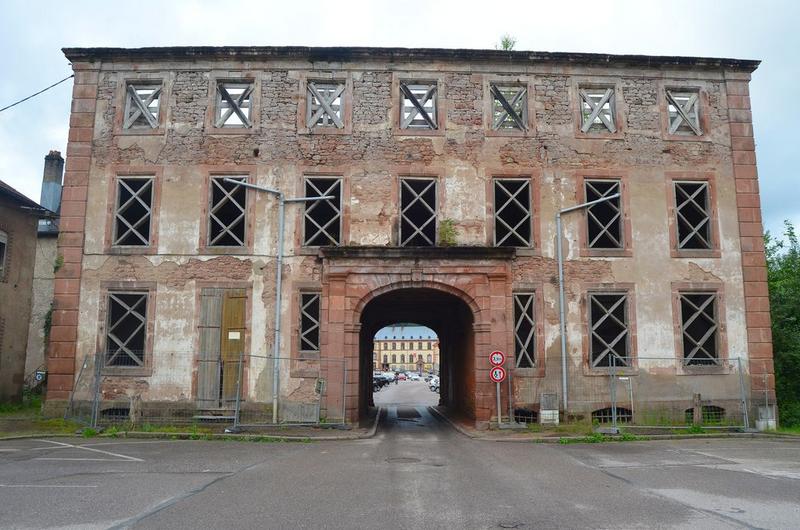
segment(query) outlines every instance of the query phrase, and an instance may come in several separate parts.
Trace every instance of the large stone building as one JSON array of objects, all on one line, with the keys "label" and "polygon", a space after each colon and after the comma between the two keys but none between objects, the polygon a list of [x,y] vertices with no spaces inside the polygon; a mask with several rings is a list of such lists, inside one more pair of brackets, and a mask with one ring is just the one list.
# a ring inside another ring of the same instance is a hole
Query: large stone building
[{"label": "large stone building", "polygon": [[[52,408],[68,399],[84,357],[100,351],[106,399],[138,397],[146,404],[224,405],[226,377],[203,367],[238,354],[245,359],[242,384],[245,405],[277,403],[287,414],[295,397],[314,391],[314,365],[343,359],[346,370],[327,370],[328,411],[343,410],[348,421],[356,421],[370,403],[373,338],[378,329],[396,322],[415,322],[435,330],[441,343],[442,401],[484,426],[494,414],[495,388],[488,378],[488,353],[496,348],[508,352],[513,404],[536,409],[543,394],[558,395],[561,412],[586,415],[609,404],[599,387],[612,364],[642,384],[639,399],[690,407],[693,392],[729,411],[740,404],[739,384],[729,385],[739,357],[747,386],[772,393],[771,339],[761,218],[748,85],[757,60],[430,49],[225,47],[217,48],[65,49],[75,73],[59,247],[65,263],[57,275],[49,360],[48,402]],[[282,357],[306,359],[301,370],[291,362],[272,367],[279,206],[274,196],[244,184],[280,190],[288,197],[323,196],[331,198],[286,204],[280,342]],[[565,335],[560,332],[557,242],[564,247]],[[563,239],[557,241],[557,212],[596,199],[592,206],[563,214]],[[509,386],[502,385],[504,411]]]},{"label": "large stone building", "polygon": [[373,369],[386,371],[428,373],[438,374],[439,368],[439,341],[435,334],[430,329],[423,326],[405,325],[399,325],[383,328],[375,335],[373,351]]}]

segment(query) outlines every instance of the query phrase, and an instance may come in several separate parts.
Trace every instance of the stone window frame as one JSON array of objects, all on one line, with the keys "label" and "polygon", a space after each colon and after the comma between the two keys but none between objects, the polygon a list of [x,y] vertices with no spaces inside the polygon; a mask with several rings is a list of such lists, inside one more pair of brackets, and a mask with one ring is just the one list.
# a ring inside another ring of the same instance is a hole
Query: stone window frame
[{"label": "stone window frame", "polygon": [[[104,253],[115,255],[126,255],[135,254],[150,255],[158,253],[160,212],[163,177],[163,166],[115,166],[110,169],[112,175],[109,179],[107,200],[106,223],[104,242]],[[153,177],[153,190],[151,211],[150,242],[149,246],[122,246],[113,244],[116,209],[118,180],[122,178]]]},{"label": "stone window frame", "polygon": [[[322,134],[345,135],[352,134],[353,122],[353,81],[351,72],[301,72],[298,74],[299,80],[299,88],[297,122],[297,133],[303,135],[317,135]],[[345,87],[341,97],[341,115],[344,126],[340,128],[334,127],[308,127],[306,119],[308,107],[308,82],[343,83]]]},{"label": "stone window frame", "polygon": [[[720,229],[716,180],[716,173],[707,171],[665,171],[670,253],[671,258],[721,258]],[[675,183],[680,181],[695,182],[708,182],[709,194],[711,233],[711,249],[678,249],[677,222],[677,202],[675,188]]]},{"label": "stone window frame", "polygon": [[[166,133],[167,124],[171,119],[172,106],[170,102],[172,93],[172,77],[167,73],[126,73],[119,78],[115,99],[117,103],[114,116],[113,129],[115,135],[135,136],[162,135]],[[124,128],[125,113],[127,106],[127,87],[132,84],[134,85],[138,82],[149,85],[160,83],[162,88],[159,100],[159,107],[158,124],[156,128],[139,127],[135,128]]]},{"label": "stone window frame", "polygon": [[589,294],[627,294],[628,339],[629,366],[616,368],[617,375],[629,376],[638,374],[638,358],[636,304],[636,291],[635,284],[631,282],[610,283],[606,282],[585,282],[581,284],[582,292],[580,300],[582,337],[582,370],[584,376],[608,376],[611,367],[592,367],[591,354],[591,322],[589,302]]},{"label": "stone window frame", "polygon": [[541,177],[542,171],[538,169],[531,169],[519,172],[510,172],[506,169],[498,168],[486,168],[484,172],[486,179],[485,193],[487,198],[486,202],[486,232],[485,241],[487,247],[494,247],[495,214],[494,193],[494,179],[506,180],[517,179],[529,179],[530,183],[532,216],[532,226],[531,231],[532,245],[528,247],[514,247],[518,256],[540,256],[542,251],[541,226]]},{"label": "stone window frame", "polygon": [[3,250],[0,254],[0,283],[6,283],[8,276],[8,267],[11,261],[9,258],[11,245],[10,244],[12,239],[11,234],[3,225],[0,225],[0,242],[3,246]]},{"label": "stone window frame", "polygon": [[253,253],[254,245],[254,229],[255,231],[257,193],[252,190],[247,190],[245,224],[245,246],[212,246],[208,245],[209,224],[208,220],[210,205],[212,179],[223,177],[245,177],[245,183],[256,183],[256,167],[251,165],[236,166],[231,164],[223,166],[215,166],[206,170],[201,190],[200,226],[198,244],[198,253],[218,255],[224,254],[248,255]]},{"label": "stone window frame", "polygon": [[[246,135],[255,134],[259,131],[261,123],[261,93],[262,77],[259,72],[251,71],[230,71],[228,72],[212,72],[209,78],[208,101],[205,122],[205,133],[209,135]],[[217,99],[217,89],[218,83],[251,83],[253,87],[250,110],[251,127],[216,127]]]},{"label": "stone window frame", "polygon": [[[283,351],[289,351],[287,356],[291,359],[289,364],[291,377],[318,377],[320,368],[319,359],[323,358],[323,352],[326,348],[327,338],[326,324],[328,321],[330,312],[326,296],[324,296],[323,287],[319,282],[309,281],[291,282],[291,297],[290,322],[287,326],[290,330],[290,337],[287,344],[282,338]],[[319,350],[315,352],[301,350],[300,337],[301,302],[303,294],[319,294]]]},{"label": "stone window frame", "polygon": [[402,248],[412,248],[402,244],[401,238],[402,210],[402,205],[401,201],[402,193],[402,181],[406,179],[426,180],[434,180],[436,202],[435,217],[435,241],[429,248],[434,248],[439,247],[439,229],[442,213],[444,209],[444,186],[443,181],[439,174],[430,174],[418,172],[406,173],[401,172],[396,175],[394,192],[396,197],[394,211],[396,216],[393,223],[394,241],[395,246]]},{"label": "stone window frame", "polygon": [[[508,301],[507,315],[511,315],[509,331],[511,338],[509,344],[513,345],[513,349],[509,353],[506,368],[512,370],[515,377],[527,377],[544,378],[546,374],[546,362],[545,321],[545,305],[544,282],[514,282],[512,286],[512,295]],[[515,348],[514,309],[515,300],[513,296],[517,294],[532,294],[534,298],[533,303],[534,308],[535,358],[533,367],[525,368],[519,368],[515,367],[516,360],[515,355]]]},{"label": "stone window frame", "polygon": [[[390,111],[392,115],[392,128],[394,136],[445,136],[446,119],[448,108],[445,91],[444,74],[436,72],[409,71],[407,72],[393,72],[391,84],[392,96],[392,105]],[[436,100],[436,121],[437,129],[405,128],[400,127],[403,99],[400,87],[400,82],[405,83],[437,83]]]},{"label": "stone window frame", "polygon": [[577,186],[577,203],[586,203],[585,180],[616,180],[620,182],[620,202],[623,212],[622,227],[623,247],[619,249],[597,249],[589,247],[588,222],[588,213],[586,207],[579,212],[580,224],[578,233],[579,239],[579,256],[584,257],[634,257],[629,183],[630,179],[630,171],[598,170],[579,170],[574,173]]},{"label": "stone window frame", "polygon": [[[154,344],[156,321],[157,283],[148,281],[107,281],[100,284],[100,298],[98,306],[98,322],[97,351],[102,355],[104,360],[101,372],[104,375],[133,376],[146,377],[153,375],[154,365]],[[107,336],[109,312],[109,294],[114,292],[143,293],[147,296],[147,306],[146,313],[144,362],[144,366],[105,366],[105,354],[107,346]]]},{"label": "stone window frame", "polygon": [[[536,137],[535,79],[531,76],[519,76],[485,75],[483,81],[483,127],[485,136],[490,137]],[[491,85],[509,86],[513,85],[524,86],[527,91],[527,129],[523,130],[515,129],[497,130],[493,129],[494,114],[493,116],[494,98],[491,92]]]},{"label": "stone window frame", "polygon": [[[671,282],[671,294],[674,340],[674,352],[677,375],[724,375],[732,373],[727,332],[726,303],[725,286],[723,282]],[[683,337],[682,318],[680,302],[680,294],[693,292],[702,293],[714,293],[716,297],[716,305],[718,329],[717,337],[718,341],[717,347],[719,363],[714,365],[686,365],[683,361]]]},{"label": "stone window frame", "polygon": [[[625,103],[621,80],[617,78],[608,78],[604,80],[598,77],[577,77],[572,79],[570,87],[570,102],[573,114],[573,128],[575,139],[587,139],[620,140],[624,139],[626,125],[627,107]],[[580,89],[609,89],[614,89],[614,101],[612,106],[616,131],[612,132],[607,130],[582,132],[582,109],[583,101],[580,95]]]},{"label": "stone window frame", "polygon": [[[710,126],[710,101],[707,83],[699,80],[685,81],[668,79],[658,82],[658,100],[660,119],[661,139],[667,141],[702,142],[712,142]],[[699,97],[698,106],[698,119],[702,135],[674,134],[669,133],[670,119],[669,121],[668,101],[666,95],[666,90],[689,91],[696,91]]]},{"label": "stone window frame", "polygon": [[[297,169],[297,173],[292,173],[289,177],[293,182],[293,197],[303,197],[305,193],[305,177],[318,177],[339,178],[341,182],[341,207],[340,246],[348,246],[350,239],[350,216],[351,181],[352,169],[339,166],[317,165],[315,166],[302,166]],[[305,207],[297,204],[292,214],[287,213],[287,223],[293,214],[295,225],[293,237],[293,246],[296,255],[311,255],[316,256],[319,252],[320,246],[304,246],[304,221]]]}]

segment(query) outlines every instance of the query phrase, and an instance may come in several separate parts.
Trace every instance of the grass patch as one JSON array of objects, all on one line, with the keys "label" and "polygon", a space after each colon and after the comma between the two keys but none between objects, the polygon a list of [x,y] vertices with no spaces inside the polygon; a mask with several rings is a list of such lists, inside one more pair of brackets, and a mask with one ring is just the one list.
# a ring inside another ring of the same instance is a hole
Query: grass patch
[{"label": "grass patch", "polygon": [[25,416],[29,415],[36,416],[40,414],[42,403],[42,398],[41,394],[26,394],[23,397],[22,401],[18,403],[0,403],[0,416]]},{"label": "grass patch", "polygon": [[779,433],[800,435],[800,425],[793,425],[795,426],[785,427],[781,427],[776,431]]},{"label": "grass patch", "polygon": [[705,433],[705,429],[700,425],[698,424],[694,424],[692,425],[686,429],[686,432],[690,434],[701,434]]},{"label": "grass patch", "polygon": [[595,432],[583,437],[565,438],[559,438],[559,443],[564,445],[573,444],[599,443],[614,442],[627,442],[648,440],[649,438],[645,436],[636,435],[629,432],[622,432],[618,435],[607,435]]},{"label": "grass patch", "polygon": [[81,435],[85,438],[92,438],[97,436],[99,432],[95,429],[90,427],[86,427],[81,431]]}]

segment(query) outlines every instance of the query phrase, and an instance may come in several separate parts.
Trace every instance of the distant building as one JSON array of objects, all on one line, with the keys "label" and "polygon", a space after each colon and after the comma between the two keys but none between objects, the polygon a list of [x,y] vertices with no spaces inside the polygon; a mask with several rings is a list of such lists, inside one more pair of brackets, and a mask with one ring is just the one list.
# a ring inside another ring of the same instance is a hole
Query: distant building
[{"label": "distant building", "polygon": [[395,326],[384,328],[376,334],[374,342],[373,357],[373,370],[382,370],[425,373],[439,373],[439,343],[438,338],[432,330],[423,326]]},{"label": "distant building", "polygon": [[0,402],[21,400],[25,376],[25,366],[29,321],[31,312],[33,275],[36,253],[38,220],[42,217],[52,216],[52,212],[43,208],[4,182],[0,181]]}]

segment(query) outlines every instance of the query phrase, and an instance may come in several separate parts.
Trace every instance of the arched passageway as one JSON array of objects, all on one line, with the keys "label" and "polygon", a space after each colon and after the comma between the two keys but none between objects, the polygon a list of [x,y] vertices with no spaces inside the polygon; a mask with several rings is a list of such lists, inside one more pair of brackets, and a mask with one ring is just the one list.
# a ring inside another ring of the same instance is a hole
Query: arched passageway
[{"label": "arched passageway", "polygon": [[379,295],[369,301],[361,311],[359,343],[359,414],[362,418],[372,404],[373,340],[376,332],[385,326],[400,322],[407,322],[426,326],[434,330],[439,338],[440,350],[440,375],[441,379],[440,404],[449,407],[452,411],[474,418],[475,404],[475,344],[473,327],[474,317],[469,305],[456,295],[431,288],[400,288]]}]

